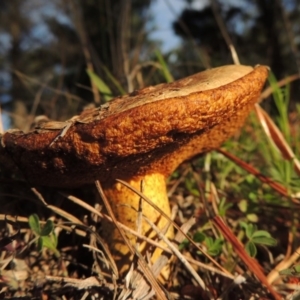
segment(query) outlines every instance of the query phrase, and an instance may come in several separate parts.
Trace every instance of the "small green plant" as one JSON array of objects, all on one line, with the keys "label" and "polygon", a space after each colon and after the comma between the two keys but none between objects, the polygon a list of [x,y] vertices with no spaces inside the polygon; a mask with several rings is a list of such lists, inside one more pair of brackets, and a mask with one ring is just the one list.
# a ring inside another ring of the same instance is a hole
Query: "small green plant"
[{"label": "small green plant", "polygon": [[223,240],[219,238],[214,239],[211,237],[206,237],[205,239],[205,243],[207,247],[207,253],[211,256],[217,256],[222,252]]},{"label": "small green plant", "polygon": [[247,223],[242,221],[241,220],[240,225],[244,230],[246,236],[248,240],[245,246],[245,249],[247,252],[251,257],[255,257],[257,254],[257,245],[274,246],[276,245],[277,241],[273,238],[271,236],[267,231],[262,230],[258,230],[256,225],[255,225],[251,223]]},{"label": "small green plant", "polygon": [[[206,236],[203,232],[199,231],[198,231],[196,232],[195,232],[192,238],[195,243],[203,243],[206,245],[207,249],[207,254],[209,254],[211,256],[216,256],[220,254],[222,250],[223,240],[218,238],[216,239],[211,238],[213,237]],[[181,250],[187,247],[190,243],[186,238],[179,246],[180,251]]]},{"label": "small green plant", "polygon": [[278,82],[275,76],[272,72],[270,72],[269,77],[269,82],[274,91],[273,94],[274,103],[277,110],[278,114],[276,118],[277,123],[286,140],[291,143],[291,135],[288,115],[290,96],[290,89],[289,85],[287,85],[281,88],[278,86]]},{"label": "small green plant", "polygon": [[198,197],[200,196],[200,193],[195,181],[191,176],[187,176],[184,181],[186,190],[192,195]]},{"label": "small green plant", "polygon": [[29,226],[36,236],[36,240],[38,249],[40,252],[44,247],[49,249],[54,252],[54,253],[56,257],[60,257],[60,253],[57,249],[57,241],[58,243],[57,237],[54,232],[54,226],[52,220],[48,219],[44,226],[41,227],[39,218],[37,214],[31,214],[29,218]]},{"label": "small green plant", "polygon": [[[193,238],[192,238],[195,243],[200,243],[204,241],[205,240],[205,236],[202,232],[198,231],[194,234]],[[190,243],[191,242],[187,239],[184,239],[182,243],[179,246],[179,250],[183,250],[183,249],[187,248]]]},{"label": "small green plant", "polygon": [[218,208],[219,216],[223,217],[227,216],[226,215],[227,210],[233,206],[233,204],[231,203],[226,203],[226,198],[224,197],[222,198],[221,198]]},{"label": "small green plant", "polygon": [[253,222],[251,223],[256,223],[258,222],[258,218],[257,214],[253,213],[249,207],[251,203],[253,203],[257,202],[257,196],[255,193],[251,192],[250,192],[248,196],[249,200],[251,200],[251,202],[245,199],[240,200],[238,204],[238,206],[241,212],[244,213],[248,221]]},{"label": "small green plant", "polygon": [[[278,128],[279,135],[274,133],[267,139],[269,143],[262,143],[262,149],[261,153],[269,164],[269,172],[273,180],[277,181],[282,184],[292,193],[298,190],[299,182],[297,174],[294,168],[294,160],[299,154],[297,147],[299,138],[295,133],[293,134],[289,120],[289,111],[290,91],[289,84],[283,87],[279,87],[277,80],[272,71],[269,75],[269,83],[273,90],[273,107],[276,109],[273,112],[273,119],[275,119],[275,123]],[[269,126],[275,133],[275,129]]]}]

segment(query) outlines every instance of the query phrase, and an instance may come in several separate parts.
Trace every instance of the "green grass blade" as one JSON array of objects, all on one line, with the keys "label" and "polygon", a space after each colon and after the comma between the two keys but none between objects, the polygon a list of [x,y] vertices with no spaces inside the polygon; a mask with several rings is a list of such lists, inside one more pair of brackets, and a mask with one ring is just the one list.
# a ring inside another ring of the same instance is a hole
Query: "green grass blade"
[{"label": "green grass blade", "polygon": [[99,91],[103,96],[105,102],[107,102],[113,98],[112,93],[110,89],[106,83],[97,75],[93,72],[89,70],[86,70],[86,71],[89,76],[91,81],[95,84]]},{"label": "green grass blade", "polygon": [[102,68],[105,72],[107,76],[115,86],[118,90],[121,95],[123,95],[127,94],[125,90],[124,88],[123,90],[123,88],[119,82],[105,66],[102,66]]},{"label": "green grass blade", "polygon": [[162,72],[165,78],[168,83],[174,81],[174,79],[170,72],[169,71],[169,70],[165,61],[160,51],[156,50],[155,49],[155,54],[162,68]]}]

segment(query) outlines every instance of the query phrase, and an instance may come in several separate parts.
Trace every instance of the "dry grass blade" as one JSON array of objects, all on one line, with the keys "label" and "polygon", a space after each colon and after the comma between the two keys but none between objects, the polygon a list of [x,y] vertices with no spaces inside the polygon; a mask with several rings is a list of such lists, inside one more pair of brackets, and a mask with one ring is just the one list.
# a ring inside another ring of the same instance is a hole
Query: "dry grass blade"
[{"label": "dry grass blade", "polygon": [[[115,277],[117,278],[119,277],[117,268],[113,258],[105,242],[98,236],[97,235],[97,240],[106,254],[110,263],[111,268]],[[73,196],[67,195],[66,195],[62,193],[62,195],[66,197],[67,199],[71,200],[75,203],[98,216],[102,218],[104,217],[101,213],[91,206],[80,199],[77,198]],[[78,223],[74,223],[74,225],[80,225],[86,227],[83,223],[79,224]],[[88,228],[86,228],[86,231],[91,231],[89,232],[94,233]]]},{"label": "dry grass blade", "polygon": [[4,221],[8,220],[14,222],[21,222],[28,223],[28,219],[27,217],[23,217],[19,216],[18,217],[9,215],[0,214],[0,221]]},{"label": "dry grass blade", "polygon": [[[185,266],[189,270],[201,287],[209,293],[209,291],[205,288],[205,284],[188,262],[188,259],[186,258],[178,251],[177,246],[174,246],[168,239],[152,222],[145,218],[145,219],[150,225],[153,230],[157,233],[158,237],[162,240],[168,245],[171,250]],[[144,281],[140,281],[141,274],[136,273],[134,277],[134,280],[130,283],[137,288],[133,291],[132,295],[134,299],[149,299],[151,293],[145,297],[145,290],[146,286]],[[170,255],[166,255],[163,253],[155,262],[151,268],[154,274],[158,275],[167,262]],[[195,224],[195,218],[192,218],[184,224],[183,224],[181,228],[184,233],[187,233],[190,228]],[[184,240],[184,236],[181,232],[177,232],[177,234],[175,238],[176,242],[180,243]],[[203,264],[202,267],[204,268],[207,266]]]},{"label": "dry grass blade", "polygon": [[72,223],[80,225],[84,225],[83,222],[71,214],[57,207],[52,205],[48,205],[43,196],[36,188],[31,188],[31,190],[44,205],[49,209],[56,213],[56,214],[61,216]]},{"label": "dry grass blade", "polygon": [[155,292],[158,298],[158,299],[167,300],[165,293],[163,291],[159,285],[153,274],[150,269],[145,260],[140,254],[139,252],[135,250],[125,235],[123,230],[119,225],[113,213],[110,205],[103,191],[99,181],[95,182],[98,192],[102,199],[104,204],[112,219],[114,224],[117,228],[124,241],[127,245],[130,251],[133,255],[137,255],[138,259],[138,264],[139,266],[142,270],[147,280],[150,284],[150,288],[154,289]]},{"label": "dry grass blade", "polygon": [[46,206],[48,205],[43,196],[36,188],[31,188],[31,191],[37,196],[38,200],[39,200]]},{"label": "dry grass blade", "polygon": [[[300,77],[298,74],[294,74],[294,75],[289,76],[281,80],[276,83],[277,86],[280,87],[284,86],[294,81],[299,79]],[[261,94],[258,103],[259,103],[270,96],[274,91],[274,88],[272,86],[268,86]]]},{"label": "dry grass blade", "polygon": [[168,190],[168,197],[171,197],[181,182],[183,182],[186,177],[186,175],[187,175],[189,171],[190,173],[190,168],[186,167],[188,168],[185,168],[178,179],[177,178],[175,182]]},{"label": "dry grass blade", "polygon": [[20,80],[25,81],[27,81],[36,85],[46,88],[51,91],[58,95],[61,95],[71,99],[77,100],[79,102],[84,102],[84,99],[81,98],[75,95],[60,89],[53,88],[50,86],[38,80],[28,76],[25,74],[16,70],[13,72],[18,76]]},{"label": "dry grass blade", "polygon": [[165,242],[181,262],[187,269],[195,279],[202,288],[203,290],[207,290],[204,282],[197,273],[188,262],[185,258],[180,252],[177,247],[178,246],[174,246],[160,231],[150,220],[146,219],[145,219],[150,225],[152,227],[159,237],[161,239]]},{"label": "dry grass blade", "polygon": [[278,148],[285,159],[289,160],[294,159],[295,155],[285,140],[284,136],[266,112],[257,104],[256,106],[255,104],[255,111],[258,118],[265,132],[268,137],[277,147]]},{"label": "dry grass blade", "polygon": [[[189,257],[184,257],[189,263],[208,271],[213,272],[227,278],[233,280],[234,276],[227,271],[225,272],[221,271],[217,268],[215,268],[205,263],[200,262],[193,259]],[[86,203],[80,199],[70,195],[61,194],[68,199],[87,210],[97,215],[101,218],[105,218],[110,221],[112,221],[110,217],[100,212],[93,207]],[[154,241],[151,239],[140,235],[135,231],[129,228],[118,222],[118,225],[124,230],[132,234],[137,236],[141,240],[143,240],[150,244],[154,245],[153,246],[161,248],[164,252],[169,254],[169,255],[174,253],[171,250],[163,246],[158,242]],[[180,228],[181,230],[177,232],[175,239],[180,244],[186,236],[187,231],[193,226],[195,222],[195,218],[191,218],[188,222],[184,223]],[[156,267],[155,262],[152,268],[154,273],[156,273],[155,269]],[[128,291],[129,294],[132,293]]]},{"label": "dry grass blade", "polygon": [[197,44],[188,26],[180,19],[182,18],[178,18],[177,10],[175,7],[175,3],[169,0],[166,0],[164,1],[173,15],[174,19],[178,19],[180,26],[185,33],[189,40],[192,44],[194,49],[196,50],[197,57],[201,62],[203,65],[205,69],[209,69],[212,67],[211,64],[210,60],[207,53],[206,54],[206,50],[200,48],[206,48],[202,46]]},{"label": "dry grass blade", "polygon": [[[94,277],[89,277],[85,279],[68,278],[56,276],[53,276],[47,275],[46,278],[48,281],[52,281],[60,283],[64,283],[68,286],[72,286],[75,287],[80,290],[83,289],[87,289],[93,286],[100,286],[104,283],[98,278],[93,276]],[[114,286],[112,284],[106,283],[105,282],[105,287],[112,291],[114,290]]]},{"label": "dry grass blade", "polygon": [[274,282],[280,275],[279,274],[280,271],[286,269],[290,267],[299,259],[300,255],[300,247],[298,247],[291,256],[287,259],[282,260],[268,275],[267,277],[268,281],[270,284]]},{"label": "dry grass blade", "polygon": [[193,216],[180,227],[181,229],[181,231],[178,231],[175,237],[175,241],[179,243],[181,243],[185,238],[185,236],[192,226],[196,224],[196,218]]},{"label": "dry grass blade", "polygon": [[261,272],[261,267],[254,258],[252,258],[248,255],[243,246],[240,242],[226,225],[220,217],[217,216],[212,219],[213,224],[218,228],[218,229],[222,234],[227,241],[232,244],[233,247],[236,252],[246,265],[253,274],[257,276],[257,277],[266,287],[269,291],[274,297],[276,299],[281,299],[280,295],[278,294],[277,293],[269,283],[266,277],[262,271]]},{"label": "dry grass blade", "polygon": [[[197,261],[189,257],[184,256],[187,261],[192,264],[210,272],[214,273],[219,274],[224,277],[234,280],[235,277],[227,271],[226,273],[223,272],[218,269],[211,266],[206,263],[203,263],[199,261]],[[182,230],[177,232],[174,240],[178,243],[182,243],[184,240],[187,233],[190,229],[192,226],[196,224],[196,220],[195,217],[192,217],[179,228]]]},{"label": "dry grass blade", "polygon": [[[97,242],[96,244],[97,240],[92,234],[91,237],[90,242],[92,245],[83,244],[82,246],[85,248],[87,248],[92,251],[93,251],[93,254],[98,254],[98,256],[97,256],[99,259],[108,270],[110,266],[104,254],[105,251],[106,253],[106,249],[104,247],[104,252],[100,249],[98,247]],[[104,277],[101,271],[101,269],[97,264],[97,267],[99,271],[96,272],[99,278],[101,279],[105,278]],[[94,256],[94,263],[97,263],[95,255]],[[117,267],[116,270],[113,270],[114,274],[117,274]],[[117,275],[116,278],[117,280]],[[95,267],[94,268],[95,270]]]},{"label": "dry grass blade", "polygon": [[[155,256],[155,261],[154,261],[152,266],[151,267],[153,274],[157,277],[161,275],[162,282],[164,282],[168,279],[164,278],[163,269],[167,265],[168,261],[172,254],[172,250],[168,248],[168,251],[163,251],[157,259]],[[161,230],[160,234],[164,235],[166,238],[166,233],[167,233],[170,226],[170,222],[169,224],[167,223],[165,227]],[[176,206],[172,208],[172,212],[171,216],[174,220],[176,216],[178,211],[178,207]],[[155,248],[152,247],[152,251],[147,251],[147,256],[149,253],[149,256],[152,254],[152,258],[155,251]],[[151,261],[151,258],[149,257],[148,260]],[[158,240],[159,244],[160,243],[162,241]],[[136,247],[138,248],[138,243]],[[143,215],[140,216],[143,217]],[[145,216],[144,217],[146,220]]]},{"label": "dry grass blade", "polygon": [[[84,208],[94,214],[100,217],[100,218],[104,218],[108,220],[109,222],[113,222],[111,217],[107,216],[107,215],[100,212],[93,207],[76,197],[69,195],[61,194],[63,195],[68,199]],[[159,243],[145,236],[138,233],[134,230],[126,226],[119,222],[117,222],[118,226],[119,226],[124,230],[135,236],[141,240],[143,240],[152,245],[170,253],[171,253],[171,251]]]},{"label": "dry grass blade", "polygon": [[[136,220],[137,226],[137,231],[140,235],[142,232],[142,220],[143,204],[143,200],[141,197],[139,200],[139,204],[137,214],[137,222]],[[140,241],[138,239],[136,242],[136,249],[139,249],[140,245]],[[141,184],[141,190],[143,193],[143,188],[144,182],[142,179]],[[132,209],[134,209],[133,207]]]},{"label": "dry grass blade", "polygon": [[84,223],[77,218],[71,214],[55,206],[51,205],[47,205],[47,209],[48,208],[57,214],[61,216],[66,219],[75,224],[84,225]]},{"label": "dry grass blade", "polygon": [[[92,57],[90,51],[90,46],[87,34],[85,28],[83,20],[82,12],[79,7],[79,5],[76,0],[75,2],[70,2],[72,11],[74,17],[74,21],[80,41],[82,46],[83,54],[85,59],[86,65],[88,70],[94,72],[94,67],[92,63]],[[94,98],[94,102],[99,105],[101,103],[99,94],[96,86],[94,82],[92,80],[91,83]]]},{"label": "dry grass blade", "polygon": [[[17,217],[9,215],[6,215],[0,214],[0,221],[5,221],[9,220],[11,221],[24,223],[28,223],[28,218],[26,217],[19,216]],[[75,230],[70,227],[63,224],[57,224],[59,227],[69,232],[73,232]],[[75,229],[76,234],[82,236],[86,236],[86,231],[81,230],[77,229]],[[46,222],[47,221],[40,220],[40,223],[44,225]]]},{"label": "dry grass blade", "polygon": [[232,59],[234,63],[234,64],[238,65],[240,64],[237,52],[231,39],[225,24],[222,18],[222,16],[218,9],[217,1],[213,0],[210,0],[213,13],[222,35],[231,53]]},{"label": "dry grass blade", "polygon": [[2,110],[0,105],[0,134],[4,134],[4,129],[2,115]]},{"label": "dry grass blade", "polygon": [[284,159],[289,160],[293,160],[295,168],[296,172],[297,170],[298,175],[300,175],[300,163],[299,161],[292,150],[281,132],[266,112],[257,104],[255,106],[255,111],[258,118],[265,132],[268,137],[276,146],[282,155]]},{"label": "dry grass blade", "polygon": [[[38,198],[47,208],[51,210],[58,215],[62,216],[62,217],[71,222],[72,226],[83,227],[87,230],[84,232],[88,231],[93,234],[93,232],[90,228],[86,228],[86,225],[80,220],[71,214],[57,207],[52,205],[48,205],[44,199],[41,193],[40,193],[34,188],[30,189],[33,191]],[[104,242],[100,237],[97,237],[97,240],[102,247],[106,254],[110,262],[110,265],[112,270],[116,277],[117,279],[118,277],[118,271],[113,259],[108,248]],[[84,207],[88,206],[88,204],[86,204],[82,201],[78,199],[75,200],[78,200],[77,203]],[[73,231],[73,229],[69,228],[67,228],[61,224],[59,224],[60,227],[65,229],[69,231]],[[75,229],[75,232],[80,235],[84,236],[85,234],[82,234],[82,231]],[[94,208],[89,211],[93,212],[97,212]]]}]

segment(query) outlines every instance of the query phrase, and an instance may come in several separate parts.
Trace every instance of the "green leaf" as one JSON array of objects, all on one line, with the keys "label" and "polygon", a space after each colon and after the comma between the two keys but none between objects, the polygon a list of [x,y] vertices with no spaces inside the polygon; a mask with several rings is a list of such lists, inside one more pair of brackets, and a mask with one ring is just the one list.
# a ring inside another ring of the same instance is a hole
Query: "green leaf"
[{"label": "green leaf", "polygon": [[93,72],[89,70],[86,70],[86,71],[89,76],[91,81],[95,84],[99,91],[103,96],[104,97],[104,101],[107,102],[113,98],[112,93],[110,89],[100,77]]},{"label": "green leaf", "polygon": [[249,223],[246,229],[246,235],[250,240],[252,237],[252,236],[257,229],[257,227],[253,224],[250,223],[250,225]]},{"label": "green leaf", "polygon": [[213,244],[213,239],[210,237],[206,237],[205,242],[208,248],[212,246]]},{"label": "green leaf", "polygon": [[195,188],[194,183],[190,178],[186,178],[185,180],[185,184],[186,188],[189,192],[197,197],[201,196],[200,195],[199,191]]},{"label": "green leaf", "polygon": [[43,241],[43,246],[47,248],[52,250],[53,248],[54,250],[55,246],[54,244],[51,236],[44,236],[42,237]]},{"label": "green leaf", "polygon": [[245,248],[246,252],[252,257],[255,257],[257,254],[257,250],[256,246],[253,242],[249,241],[246,245]]},{"label": "green leaf", "polygon": [[267,246],[276,246],[277,242],[277,240],[271,237],[266,237],[258,236],[260,237],[255,237],[251,239],[252,242],[256,244],[266,245]]},{"label": "green leaf", "polygon": [[248,196],[250,200],[251,199],[252,201],[256,201],[257,199],[257,194],[253,192],[250,192]]},{"label": "green leaf", "polygon": [[102,68],[105,72],[107,76],[115,86],[118,90],[121,95],[125,95],[126,93],[126,92],[123,88],[119,82],[105,66],[101,66]]},{"label": "green leaf", "polygon": [[42,229],[40,235],[41,236],[47,236],[53,231],[54,227],[52,220],[50,220],[48,219],[46,223]]},{"label": "green leaf", "polygon": [[248,207],[248,201],[244,199],[242,200],[238,203],[238,206],[241,212],[245,213],[247,211]]},{"label": "green leaf", "polygon": [[204,241],[206,236],[202,232],[198,231],[194,234],[193,238],[194,242],[199,243],[203,242]]},{"label": "green leaf", "polygon": [[54,253],[58,258],[60,255],[60,254],[58,250],[56,248],[56,243],[57,241],[56,236],[53,240],[54,235],[50,235],[52,236],[46,236],[42,237],[43,241],[43,246],[49,249],[54,252]]},{"label": "green leaf", "polygon": [[252,238],[259,237],[267,237],[267,238],[271,237],[270,233],[264,230],[258,230],[256,231],[252,234]]},{"label": "green leaf", "polygon": [[251,174],[250,174],[248,175],[247,175],[245,179],[248,184],[252,184],[254,182],[255,178],[256,177]]},{"label": "green leaf", "polygon": [[56,248],[57,248],[58,242],[58,237],[57,236],[53,231],[52,236],[53,244],[55,247]]},{"label": "green leaf", "polygon": [[33,214],[29,216],[28,222],[30,227],[32,231],[38,235],[40,235],[41,231],[39,218],[37,214]]},{"label": "green leaf", "polygon": [[208,250],[209,255],[214,256],[216,256],[220,254],[222,250],[222,246],[223,242],[220,240],[216,240],[215,242]]},{"label": "green leaf", "polygon": [[228,209],[234,205],[231,203],[226,203],[226,199],[224,198],[222,198],[220,202],[219,209],[218,208],[219,212],[220,217],[221,216],[225,216]]},{"label": "green leaf", "polygon": [[246,222],[242,221],[239,222],[239,223],[242,229],[244,229],[246,232],[246,228],[248,227],[248,224]]},{"label": "green leaf", "polygon": [[257,223],[258,222],[258,218],[257,214],[251,213],[249,214],[247,214],[246,217],[249,221],[253,223]]}]

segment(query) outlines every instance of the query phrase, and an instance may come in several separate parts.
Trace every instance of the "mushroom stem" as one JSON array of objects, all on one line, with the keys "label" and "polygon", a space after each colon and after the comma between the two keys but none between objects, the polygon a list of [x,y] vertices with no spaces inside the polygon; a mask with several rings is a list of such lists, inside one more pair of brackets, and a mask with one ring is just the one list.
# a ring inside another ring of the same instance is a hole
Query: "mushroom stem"
[{"label": "mushroom stem", "polygon": [[[166,229],[169,221],[160,214],[156,209],[146,202],[141,200],[138,195],[120,183],[114,183],[104,187],[104,191],[106,196],[110,201],[112,209],[118,221],[131,228],[150,238],[155,238],[156,234],[145,220],[142,221],[139,229],[137,220],[140,209],[143,215],[156,225],[161,230]],[[169,216],[170,216],[170,208],[166,188],[166,181],[164,175],[156,173],[137,178],[132,179],[128,181],[130,185],[140,191]],[[120,274],[124,274],[128,269],[132,260],[132,256],[127,246],[120,235],[118,230],[114,227],[108,221],[104,221],[103,228],[103,236],[109,245],[113,245],[112,254],[118,267]],[[141,241],[137,241],[136,237],[126,232],[129,241],[134,245],[138,242],[141,242],[138,249],[143,255],[149,249],[149,245],[145,242]],[[173,238],[173,228],[170,226],[165,234],[166,238]],[[152,257],[153,262],[159,257],[162,251],[160,249],[156,249]],[[139,208],[142,202],[141,209]]]}]

